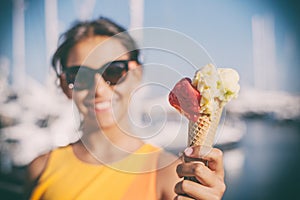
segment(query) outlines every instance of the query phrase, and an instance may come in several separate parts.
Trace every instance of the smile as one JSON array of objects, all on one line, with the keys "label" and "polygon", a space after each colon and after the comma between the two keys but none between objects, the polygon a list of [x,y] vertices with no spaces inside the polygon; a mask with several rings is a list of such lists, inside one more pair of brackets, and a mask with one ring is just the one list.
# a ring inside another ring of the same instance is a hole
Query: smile
[{"label": "smile", "polygon": [[111,108],[111,102],[109,101],[105,101],[103,102],[95,103],[95,111],[103,111],[107,110]]}]

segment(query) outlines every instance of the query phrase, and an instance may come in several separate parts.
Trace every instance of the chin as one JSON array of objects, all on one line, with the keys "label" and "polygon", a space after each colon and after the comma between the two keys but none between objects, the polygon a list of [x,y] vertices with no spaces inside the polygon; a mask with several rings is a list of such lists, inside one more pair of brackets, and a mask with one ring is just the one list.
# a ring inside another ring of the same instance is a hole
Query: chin
[{"label": "chin", "polygon": [[96,119],[97,117],[98,124],[100,127],[101,128],[108,128],[114,126],[121,127],[124,122],[124,117],[126,116],[124,111],[119,111],[116,113],[112,112],[99,114],[96,114]]},{"label": "chin", "polygon": [[97,114],[95,117],[98,124],[99,128],[108,128],[113,126],[117,124],[117,122],[113,115],[109,114]]}]

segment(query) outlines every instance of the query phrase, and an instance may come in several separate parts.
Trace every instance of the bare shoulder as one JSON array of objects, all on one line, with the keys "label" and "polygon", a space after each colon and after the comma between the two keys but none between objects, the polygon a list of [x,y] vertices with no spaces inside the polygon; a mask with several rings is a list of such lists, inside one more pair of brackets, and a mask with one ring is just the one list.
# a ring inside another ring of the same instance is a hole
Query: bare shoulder
[{"label": "bare shoulder", "polygon": [[28,181],[33,182],[38,179],[45,169],[50,155],[50,152],[47,153],[42,155],[41,155],[36,158],[28,165],[27,170],[27,175]]},{"label": "bare shoulder", "polygon": [[160,199],[173,199],[175,196],[174,188],[177,182],[181,181],[176,172],[177,165],[181,162],[179,158],[172,154],[168,152],[164,151],[159,157],[158,163],[157,180],[157,187]]}]

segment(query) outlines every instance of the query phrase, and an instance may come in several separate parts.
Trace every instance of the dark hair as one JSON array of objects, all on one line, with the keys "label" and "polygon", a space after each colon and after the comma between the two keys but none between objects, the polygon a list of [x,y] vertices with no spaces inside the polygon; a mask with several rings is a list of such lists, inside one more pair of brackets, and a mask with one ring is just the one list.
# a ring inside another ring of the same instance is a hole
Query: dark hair
[{"label": "dark hair", "polygon": [[80,22],[80,21],[76,22],[71,28],[60,36],[61,43],[54,54],[52,60],[52,66],[59,76],[58,68],[65,67],[70,49],[77,43],[81,40],[88,37],[97,35],[104,36],[115,36],[129,52],[129,59],[137,61],[140,65],[139,58],[139,50],[135,42],[131,36],[126,32],[126,29],[109,19],[104,17],[100,17],[100,18],[96,20]]}]

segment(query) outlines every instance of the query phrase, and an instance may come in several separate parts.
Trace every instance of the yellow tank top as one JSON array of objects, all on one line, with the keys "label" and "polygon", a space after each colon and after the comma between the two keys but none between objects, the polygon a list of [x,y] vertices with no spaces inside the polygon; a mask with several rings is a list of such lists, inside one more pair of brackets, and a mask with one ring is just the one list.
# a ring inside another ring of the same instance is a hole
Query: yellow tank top
[{"label": "yellow tank top", "polygon": [[[120,171],[104,165],[95,165],[82,162],[75,156],[71,144],[69,146],[57,149],[51,152],[46,168],[38,181],[37,185],[33,191],[31,196],[31,200],[43,199],[48,200],[68,200],[72,199],[81,200],[121,200],[132,200],[137,199],[150,200],[157,199],[156,186],[156,170],[144,173],[135,173]],[[136,168],[133,170],[138,170],[147,166],[148,169],[155,169],[157,165],[157,160],[160,149],[149,144],[145,144],[133,154],[118,162],[115,166],[122,165]],[[141,156],[149,153],[153,153],[152,156]]]}]

